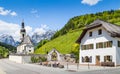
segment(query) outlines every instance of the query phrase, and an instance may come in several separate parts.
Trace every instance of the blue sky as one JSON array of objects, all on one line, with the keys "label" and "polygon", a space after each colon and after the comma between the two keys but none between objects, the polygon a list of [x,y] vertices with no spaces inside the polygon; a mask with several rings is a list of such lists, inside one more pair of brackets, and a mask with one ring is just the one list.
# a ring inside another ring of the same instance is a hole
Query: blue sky
[{"label": "blue sky", "polygon": [[[120,0],[0,0],[0,24],[2,23],[7,25],[11,24],[11,26],[16,26],[17,29],[19,29],[21,22],[24,19],[25,24],[27,25],[27,30],[28,28],[29,32],[36,31],[34,32],[40,31],[44,31],[44,29],[58,30],[62,28],[67,22],[69,19],[75,16],[87,14],[92,13],[101,12],[105,10],[118,9],[120,9]],[[3,31],[0,33],[4,33],[4,31],[8,32],[7,31],[7,30],[1,30],[0,31]],[[0,25],[0,27],[2,26],[4,25]],[[14,33],[17,34],[19,33]],[[16,31],[15,29],[14,31]],[[12,30],[11,32],[13,32]],[[9,28],[8,30],[9,31]]]}]

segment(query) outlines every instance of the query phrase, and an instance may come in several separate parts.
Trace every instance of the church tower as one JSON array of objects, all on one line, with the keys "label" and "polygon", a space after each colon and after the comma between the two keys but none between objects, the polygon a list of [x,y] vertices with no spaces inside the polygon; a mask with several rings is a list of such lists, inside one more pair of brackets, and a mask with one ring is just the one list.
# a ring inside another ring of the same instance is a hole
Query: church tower
[{"label": "church tower", "polygon": [[21,36],[21,40],[22,42],[25,36],[26,36],[26,32],[24,24],[24,20],[21,25],[21,29],[20,32]]},{"label": "church tower", "polygon": [[26,31],[24,23],[24,20],[21,24],[21,29],[20,30],[21,38],[20,36],[21,41],[20,45],[17,46],[17,53],[20,54],[29,54],[34,53],[34,46],[29,36],[30,35],[26,35]]}]

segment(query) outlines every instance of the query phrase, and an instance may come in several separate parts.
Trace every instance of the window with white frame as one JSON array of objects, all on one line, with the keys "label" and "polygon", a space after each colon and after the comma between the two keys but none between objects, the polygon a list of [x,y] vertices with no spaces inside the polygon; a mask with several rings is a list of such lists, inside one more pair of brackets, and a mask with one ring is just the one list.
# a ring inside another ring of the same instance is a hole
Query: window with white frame
[{"label": "window with white frame", "polygon": [[104,62],[112,62],[112,56],[111,55],[108,55],[104,56]]}]

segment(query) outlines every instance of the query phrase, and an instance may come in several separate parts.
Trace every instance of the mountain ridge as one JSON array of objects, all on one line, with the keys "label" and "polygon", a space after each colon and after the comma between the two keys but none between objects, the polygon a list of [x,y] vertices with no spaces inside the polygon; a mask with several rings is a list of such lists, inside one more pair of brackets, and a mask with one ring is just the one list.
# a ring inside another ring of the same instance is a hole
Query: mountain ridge
[{"label": "mountain ridge", "polygon": [[[42,40],[46,39],[50,40],[51,38],[55,33],[55,31],[49,30],[47,31],[46,32],[42,34],[36,33],[38,32],[35,33],[30,37],[34,45],[36,45]],[[8,34],[4,34],[0,35],[0,42],[11,45],[16,47],[21,43],[19,41],[15,41],[13,37],[14,36],[12,36]]]}]

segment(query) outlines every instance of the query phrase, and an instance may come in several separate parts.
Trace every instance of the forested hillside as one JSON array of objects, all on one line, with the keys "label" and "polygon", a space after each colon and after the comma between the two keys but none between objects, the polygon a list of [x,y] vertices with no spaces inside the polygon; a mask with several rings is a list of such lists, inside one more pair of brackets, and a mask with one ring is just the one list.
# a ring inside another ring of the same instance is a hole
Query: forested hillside
[{"label": "forested hillside", "polygon": [[111,11],[107,11],[99,12],[95,14],[89,14],[78,16],[76,16],[70,19],[61,30],[57,31],[55,35],[54,33],[54,36],[51,38],[53,39],[61,35],[63,35],[67,33],[72,30],[77,29],[84,27],[84,26],[89,24],[95,20],[97,19],[101,19],[108,22],[115,24],[120,25],[120,10],[109,10]]},{"label": "forested hillside", "polygon": [[16,52],[16,47],[14,47],[14,46],[3,43],[0,42],[0,58],[4,58],[8,56],[9,52]]},{"label": "forested hillside", "polygon": [[0,58],[4,58],[8,56],[9,52],[9,50],[4,47],[0,46]]},{"label": "forested hillside", "polygon": [[7,49],[12,52],[16,52],[16,47],[14,47],[14,46],[3,43],[0,42],[0,46],[5,47]]},{"label": "forested hillside", "polygon": [[108,22],[118,25],[120,25],[120,10],[111,10],[109,11],[100,12],[93,14],[89,14],[78,16],[76,16],[70,19],[61,30],[57,31],[51,39],[50,41],[43,43],[45,44],[40,45],[42,42],[39,44],[37,45],[41,47],[36,48],[36,49],[35,53],[39,54],[40,53],[47,53],[45,52],[52,50],[50,49],[55,48],[59,51],[64,54],[73,52],[73,51],[77,51],[73,49],[79,46],[73,47],[76,45],[75,42],[81,33],[83,29],[86,26],[84,25],[88,25],[92,22],[97,19],[101,19]]}]

